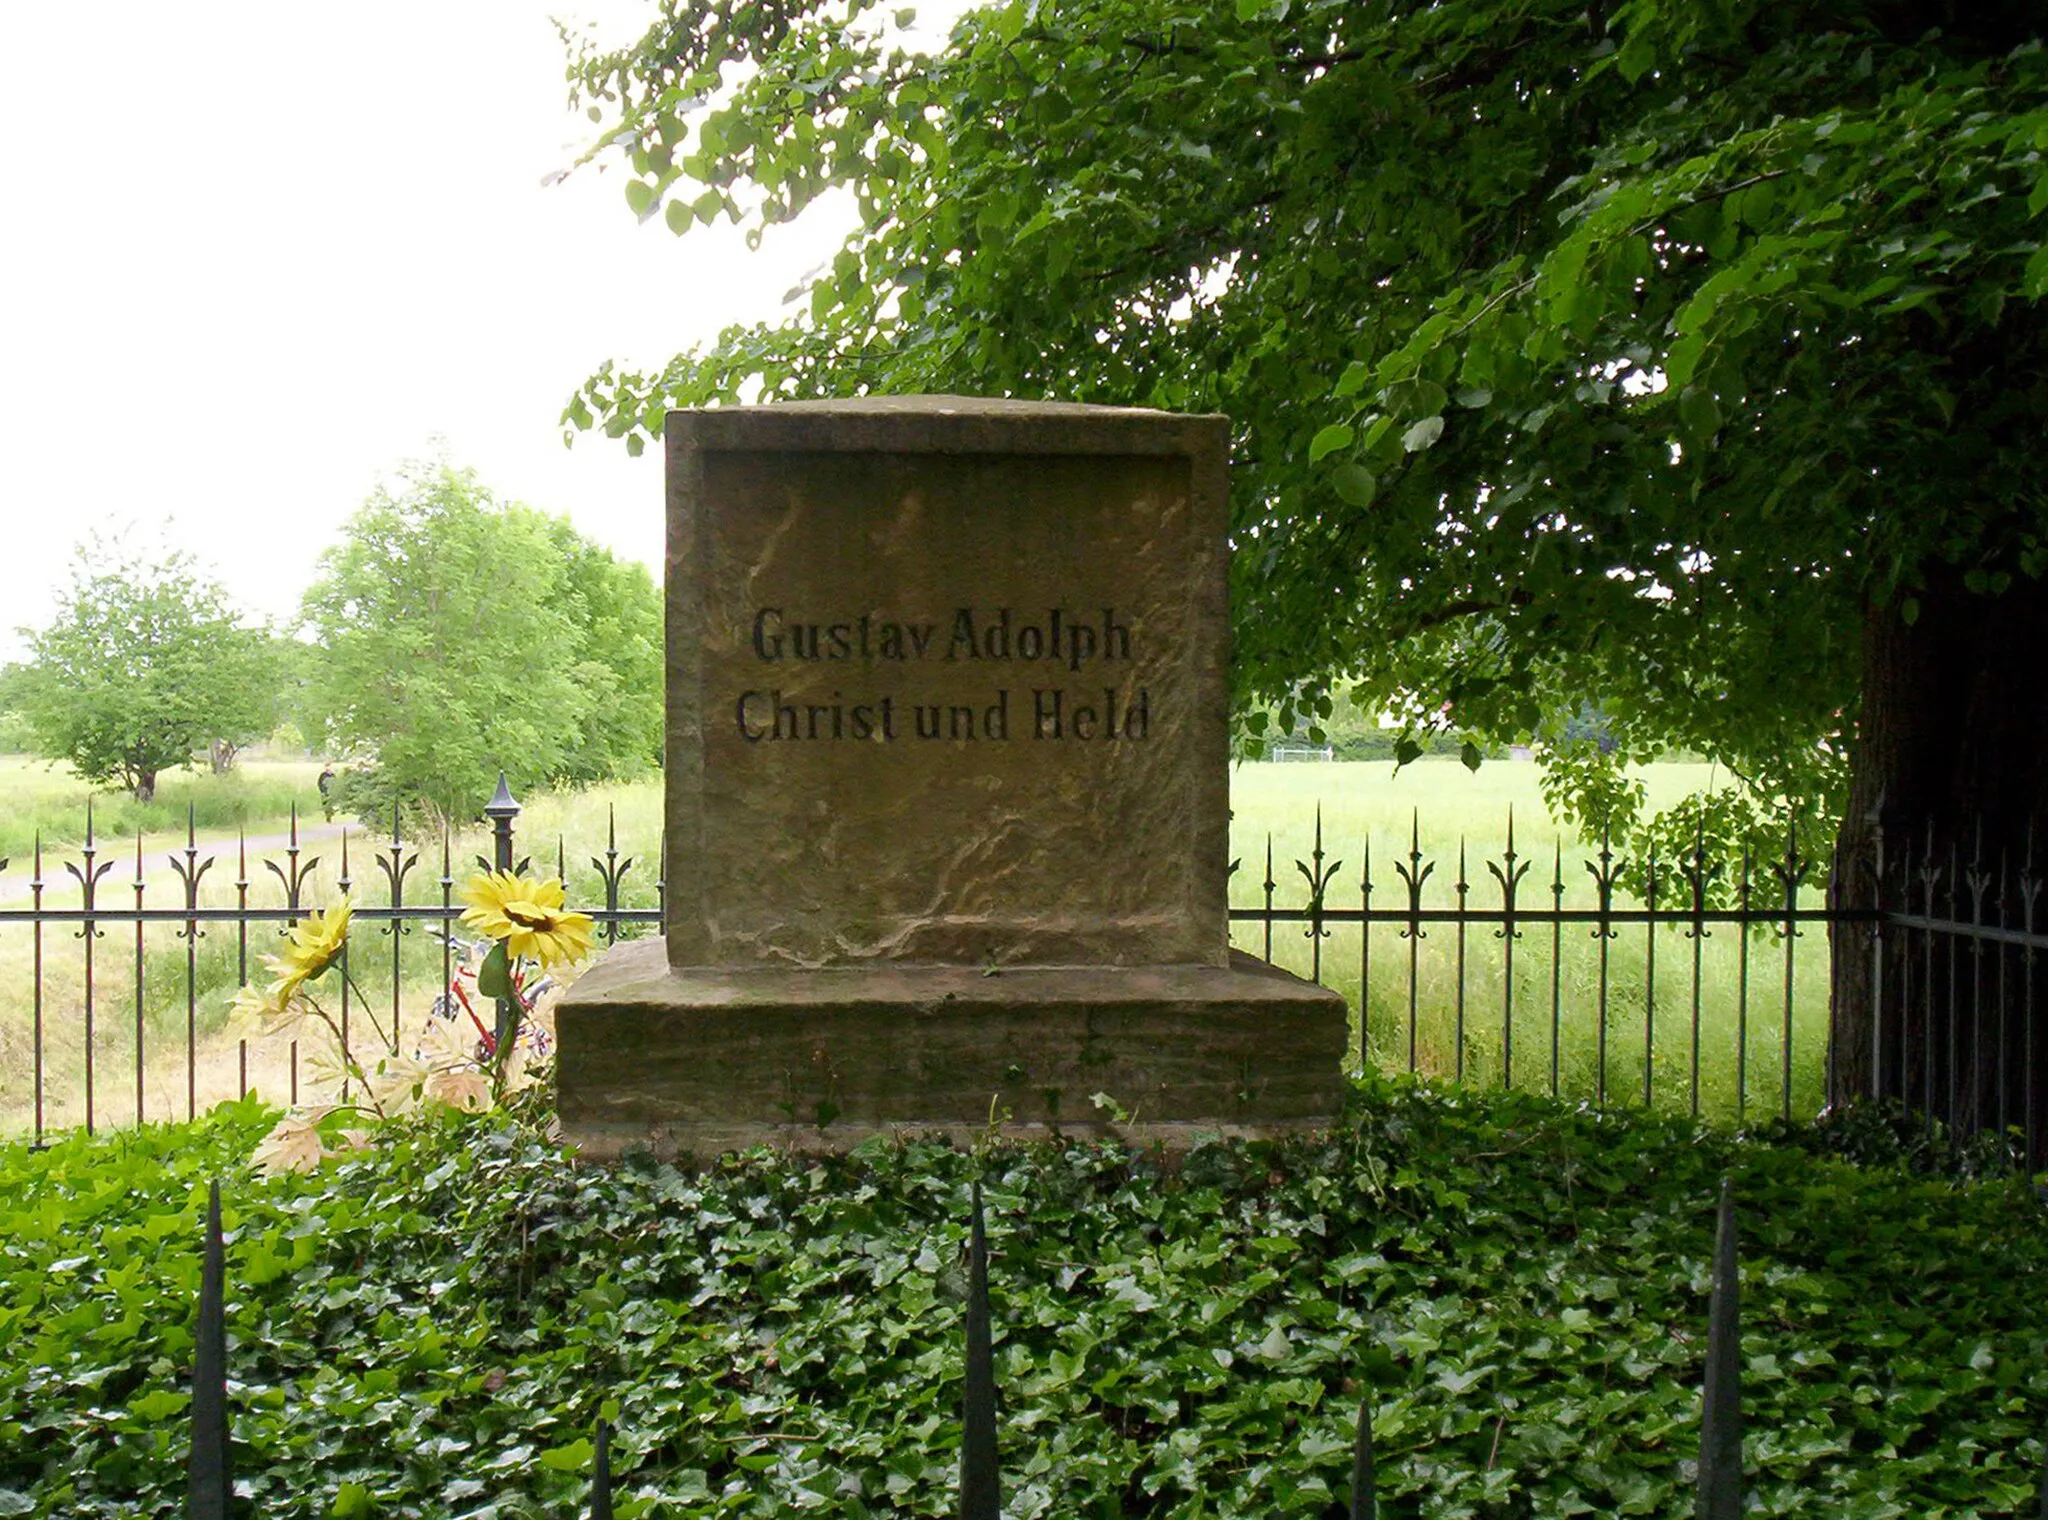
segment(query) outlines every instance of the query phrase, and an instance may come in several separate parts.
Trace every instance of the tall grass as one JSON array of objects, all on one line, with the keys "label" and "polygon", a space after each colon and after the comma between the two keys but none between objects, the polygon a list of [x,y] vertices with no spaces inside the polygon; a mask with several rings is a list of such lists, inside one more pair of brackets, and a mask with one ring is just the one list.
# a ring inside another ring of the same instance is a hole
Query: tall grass
[{"label": "tall grass", "polygon": [[24,867],[39,835],[46,849],[78,845],[85,836],[87,804],[91,800],[93,832],[101,840],[133,839],[135,835],[183,834],[189,817],[199,831],[219,833],[242,828],[253,834],[283,831],[294,805],[302,817],[321,817],[317,780],[321,765],[316,761],[244,760],[222,777],[203,770],[165,773],[151,802],[141,803],[120,789],[96,789],[64,764],[20,756],[0,756],[0,857]]},{"label": "tall grass", "polygon": [[[1409,924],[1334,925],[1315,942],[1301,924],[1240,924],[1234,942],[1343,993],[1353,1010],[1352,1038],[1371,1062],[1383,1068],[1556,1092],[1614,1106],[1633,1103],[1730,1119],[1768,1113],[1812,1114],[1824,1101],[1828,964],[1827,936],[1809,924],[1788,942],[1782,925],[1711,925],[1696,939],[1688,925],[1614,925],[1606,938],[1595,923],[1524,925],[1510,947],[1498,925]],[[1503,878],[1526,866],[1516,889],[1517,909],[1596,909],[1595,853],[1543,808],[1533,765],[1493,761],[1472,774],[1453,761],[1424,761],[1396,773],[1387,763],[1240,766],[1233,776],[1233,906],[1260,907],[1270,878],[1275,908],[1306,908],[1311,872],[1326,873],[1324,906],[1351,910],[1367,905],[1363,877],[1370,870],[1373,909],[1404,909],[1412,900],[1404,869],[1418,879],[1423,910],[1503,908]],[[1652,808],[1726,782],[1711,765],[1670,763],[1643,768]],[[1752,862],[1752,906],[1765,909],[1784,900],[1770,862]],[[1816,871],[1801,894],[1802,907],[1819,906],[1823,882]],[[1683,907],[1684,890],[1675,883],[1658,906]],[[1617,890],[1612,907],[1641,908],[1641,899]],[[1505,859],[1511,813],[1516,861]]]}]

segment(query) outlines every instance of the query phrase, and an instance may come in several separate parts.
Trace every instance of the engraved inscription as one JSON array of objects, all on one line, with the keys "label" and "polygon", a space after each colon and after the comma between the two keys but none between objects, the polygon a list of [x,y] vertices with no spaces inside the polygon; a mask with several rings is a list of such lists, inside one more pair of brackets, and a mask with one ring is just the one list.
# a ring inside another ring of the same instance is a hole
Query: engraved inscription
[{"label": "engraved inscription", "polygon": [[[946,741],[950,742],[1067,741],[1137,742],[1153,731],[1149,687],[1123,695],[1115,685],[994,687],[978,699],[929,702],[912,692],[825,692],[786,697],[782,688],[770,685],[743,689],[732,703],[733,723],[745,743]],[[1041,615],[1020,615],[1008,607],[955,609],[942,620],[868,613],[825,620],[807,617],[767,604],[752,613],[749,643],[755,662],[765,665],[841,662],[890,672],[926,663],[1035,666],[1078,676],[1098,666],[1128,665],[1134,658],[1133,629],[1111,606],[1087,613],[1054,606]],[[1012,724],[1013,694],[1020,719]]]}]

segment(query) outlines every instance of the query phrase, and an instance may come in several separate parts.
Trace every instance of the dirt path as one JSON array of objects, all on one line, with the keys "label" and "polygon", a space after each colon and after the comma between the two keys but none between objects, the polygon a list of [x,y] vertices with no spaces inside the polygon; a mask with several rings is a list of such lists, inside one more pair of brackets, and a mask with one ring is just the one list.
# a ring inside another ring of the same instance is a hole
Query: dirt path
[{"label": "dirt path", "polygon": [[[169,832],[142,836],[146,906],[182,906],[182,881],[170,863],[173,854],[181,860],[187,841],[182,833]],[[135,871],[135,842],[110,839],[98,842],[97,863],[112,862],[113,867],[99,881],[102,904],[132,906]],[[65,867],[66,860],[83,866],[82,850],[76,845],[45,850],[43,860],[44,906],[77,908],[79,897],[79,882]],[[272,858],[284,866],[292,838],[287,832],[248,837],[246,844],[252,884],[260,874],[265,881],[275,880],[259,863]],[[16,859],[0,875],[0,907],[27,907],[33,900],[33,872]],[[237,858],[238,835],[203,835],[195,841],[202,860],[211,855],[215,862],[208,881],[218,880],[225,869],[232,880]],[[361,827],[345,822],[301,822],[297,833],[303,861],[315,846],[339,839],[345,831],[362,837]],[[160,891],[167,885],[180,893],[175,902],[166,901]],[[323,878],[333,863],[323,858]]]}]

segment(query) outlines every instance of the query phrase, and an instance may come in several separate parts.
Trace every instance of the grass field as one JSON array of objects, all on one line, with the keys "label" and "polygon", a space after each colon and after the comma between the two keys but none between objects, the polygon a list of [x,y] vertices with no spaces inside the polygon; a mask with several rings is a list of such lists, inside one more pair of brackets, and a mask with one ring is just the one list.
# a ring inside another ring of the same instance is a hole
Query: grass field
[{"label": "grass field", "polygon": [[294,804],[304,817],[320,818],[317,761],[245,759],[224,777],[205,771],[175,771],[161,775],[154,800],[145,804],[118,790],[95,790],[66,765],[25,756],[0,756],[0,857],[24,867],[39,836],[46,848],[75,845],[84,839],[88,798],[92,799],[92,823],[97,838],[132,841],[139,830],[146,835],[183,835],[189,818],[199,832],[219,834],[245,827],[251,834],[282,830]]},{"label": "grass field", "polygon": [[[1608,1104],[1642,1103],[1647,1052],[1650,1102],[1666,1110],[1692,1106],[1696,1012],[1699,1106],[1713,1116],[1816,1110],[1822,1097],[1827,967],[1825,935],[1813,930],[1788,945],[1773,929],[1719,927],[1697,942],[1681,927],[1626,926],[1604,941],[1585,924],[1525,929],[1511,946],[1490,926],[1427,925],[1412,939],[1405,924],[1337,925],[1317,944],[1299,923],[1270,926],[1270,958],[1341,990],[1357,1015],[1363,987],[1368,1059],[1442,1076],[1550,1090],[1595,1099],[1604,1087]],[[311,1090],[312,1049],[225,1025],[226,999],[275,939],[270,926],[207,925],[190,941],[176,925],[110,926],[89,947],[69,924],[0,923],[0,1128],[32,1125],[38,1018],[47,1127],[81,1122],[89,1048],[97,1122],[177,1117],[249,1086],[279,1100]],[[1591,908],[1595,899],[1583,848],[1549,820],[1530,763],[1490,762],[1478,772],[1431,760],[1395,773],[1389,764],[1263,764],[1233,771],[1233,904],[1262,903],[1269,839],[1276,908],[1304,906],[1320,808],[1327,907],[1357,908],[1369,857],[1375,909],[1406,905],[1411,829],[1425,860],[1424,907],[1454,906],[1462,842],[1469,907],[1499,907],[1501,854],[1512,808],[1523,907]],[[573,903],[601,905],[609,841],[625,908],[658,904],[660,784],[650,780],[527,799],[517,827],[519,849],[541,872],[563,871]],[[215,827],[281,830],[292,800],[317,819],[316,764],[254,764],[240,777],[167,777],[155,808],[172,810],[179,842],[187,802]],[[352,953],[351,1033],[366,1029],[365,1004],[388,1037],[394,999],[408,1028],[443,984],[442,946],[417,926],[398,937],[365,925]],[[85,787],[36,763],[0,759],[0,819],[32,815],[45,833],[48,906],[77,906],[78,889],[50,841],[82,836]],[[390,841],[355,835],[347,847],[349,886],[358,903],[390,901]],[[438,843],[406,847],[397,862],[405,902],[440,902],[445,863]],[[1665,764],[1644,772],[1654,806],[1717,783],[1710,766]],[[339,890],[344,854],[331,840],[307,849],[306,902],[322,904]],[[158,849],[150,840],[149,906],[181,906],[184,890]],[[459,883],[490,844],[474,827],[449,842],[444,873]],[[240,898],[231,856],[200,880],[201,905],[232,908]],[[132,842],[101,886],[101,901],[133,905]],[[100,838],[134,837],[128,814],[101,801],[94,814]],[[280,905],[281,883],[260,871],[247,890],[252,906]],[[1265,954],[1267,926],[1238,924],[1238,945]]]},{"label": "grass field", "polygon": [[[1419,938],[1405,924],[1337,925],[1316,945],[1301,924],[1272,925],[1269,958],[1342,991],[1356,1013],[1365,985],[1369,1059],[1385,1067],[1597,1098],[1603,1090],[1608,1104],[1644,1102],[1646,1062],[1649,1100],[1660,1109],[1692,1109],[1696,1046],[1700,1110],[1721,1117],[1817,1110],[1823,1098],[1828,968],[1825,934],[1808,929],[1788,945],[1780,929],[1713,926],[1698,939],[1684,926],[1617,926],[1610,940],[1585,923],[1522,929],[1511,947],[1493,925],[1424,924]],[[1263,902],[1269,839],[1276,908],[1305,907],[1320,808],[1326,907],[1358,909],[1368,860],[1376,910],[1408,906],[1403,867],[1417,875],[1424,909],[1451,909],[1462,901],[1472,909],[1502,909],[1509,810],[1514,817],[1518,908],[1594,909],[1598,900],[1588,849],[1544,810],[1531,763],[1493,762],[1473,774],[1454,762],[1431,760],[1396,773],[1385,764],[1288,764],[1239,767],[1233,777],[1233,905],[1250,908]],[[1711,765],[1661,764],[1643,771],[1653,809],[1726,781]],[[1759,905],[1782,901],[1782,891],[1760,864],[1752,897]],[[1266,926],[1239,924],[1236,943],[1266,955]],[[1820,900],[1817,879],[1801,896],[1808,907]],[[1638,899],[1617,893],[1615,907],[1640,907]],[[1680,906],[1683,888],[1659,905]]]}]

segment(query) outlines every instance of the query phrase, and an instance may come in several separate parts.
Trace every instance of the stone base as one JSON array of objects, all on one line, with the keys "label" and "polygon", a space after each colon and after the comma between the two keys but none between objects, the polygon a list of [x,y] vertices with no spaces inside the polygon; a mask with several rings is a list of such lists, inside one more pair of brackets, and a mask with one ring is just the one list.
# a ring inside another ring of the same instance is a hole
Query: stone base
[{"label": "stone base", "polygon": [[1330,1125],[1344,1105],[1348,1013],[1342,997],[1242,954],[1227,968],[1196,966],[977,969],[892,965],[820,969],[670,969],[660,940],[619,945],[573,984],[558,1007],[558,1110],[565,1137],[588,1155],[608,1157],[632,1148],[705,1156],[767,1142],[809,1151],[840,1151],[878,1134],[944,1134],[963,1141],[997,1129],[1010,1138],[1115,1133],[1135,1143],[1184,1147],[1209,1134],[1258,1135]]}]

